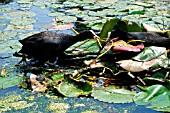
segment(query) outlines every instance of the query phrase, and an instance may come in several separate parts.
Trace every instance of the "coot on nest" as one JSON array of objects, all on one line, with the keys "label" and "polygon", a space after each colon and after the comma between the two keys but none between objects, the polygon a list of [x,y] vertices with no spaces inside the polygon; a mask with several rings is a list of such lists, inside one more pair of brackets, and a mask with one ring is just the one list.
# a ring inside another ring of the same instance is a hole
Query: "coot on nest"
[{"label": "coot on nest", "polygon": [[109,34],[109,39],[119,37],[120,40],[124,40],[127,41],[132,39],[136,40],[140,40],[144,41],[144,45],[147,46],[158,46],[165,47],[169,48],[170,46],[170,38],[163,36],[163,34],[160,34],[156,32],[128,32],[122,31],[118,29],[116,29],[112,31]]},{"label": "coot on nest", "polygon": [[50,31],[41,32],[37,34],[35,34],[26,38],[22,40],[19,40],[19,42],[23,45],[21,50],[17,53],[25,54],[29,57],[31,58],[35,58],[34,59],[39,61],[37,62],[43,63],[49,60],[55,61],[56,59],[56,57],[60,57],[64,52],[64,51],[72,45],[79,41],[84,41],[82,40],[93,38],[97,36],[93,31],[89,30],[90,31],[86,31],[79,33],[81,34],[76,35],[72,35],[68,34],[58,33]]}]

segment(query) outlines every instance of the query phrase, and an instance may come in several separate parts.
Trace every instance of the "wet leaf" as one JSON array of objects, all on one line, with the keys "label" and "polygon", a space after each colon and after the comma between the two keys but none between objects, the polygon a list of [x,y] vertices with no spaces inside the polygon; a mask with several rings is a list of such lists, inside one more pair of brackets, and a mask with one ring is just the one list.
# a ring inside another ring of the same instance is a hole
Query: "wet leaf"
[{"label": "wet leaf", "polygon": [[166,31],[165,30],[161,30],[153,27],[145,23],[143,23],[144,28],[145,28],[147,31],[152,32],[165,33]]},{"label": "wet leaf", "polygon": [[9,25],[5,28],[6,32],[8,30],[33,30],[33,25],[29,25],[19,26],[11,25]]},{"label": "wet leaf", "polygon": [[113,28],[116,27],[114,26],[118,24],[116,23],[120,20],[118,18],[114,18],[109,20],[104,24],[104,25],[101,31],[100,36],[101,39],[106,39],[108,36],[108,31],[109,33],[112,29],[113,31]]},{"label": "wet leaf", "polygon": [[22,11],[15,11],[7,13],[7,17],[8,16],[11,18],[15,18],[28,17],[32,17],[36,15],[34,12]]},{"label": "wet leaf", "polygon": [[[85,40],[85,41],[82,41],[75,44],[68,48],[66,51],[68,51],[72,50],[70,51],[75,50],[80,50],[75,52],[77,53],[82,53],[87,51],[94,52],[99,51],[99,48],[97,43],[96,40],[89,40],[89,41]],[[82,45],[82,43],[85,43],[83,42],[88,41],[86,43]]]},{"label": "wet leaf", "polygon": [[154,6],[154,4],[150,3],[145,2],[147,3],[143,2],[135,2],[131,3],[133,4],[146,7],[146,8],[150,8]]},{"label": "wet leaf", "polygon": [[66,14],[59,12],[51,12],[53,13],[49,13],[48,16],[62,16]]},{"label": "wet leaf", "polygon": [[74,2],[65,1],[63,4],[65,7],[73,8],[71,7],[75,8],[73,7],[78,7],[80,5]]},{"label": "wet leaf", "polygon": [[170,102],[169,98],[170,94],[169,90],[165,87],[161,85],[153,85],[151,86],[145,89],[147,90],[140,92],[139,93],[135,95],[134,100],[136,104],[140,105],[144,105],[151,104],[147,107],[155,109],[164,108],[166,109],[166,107],[170,106]]},{"label": "wet leaf", "polygon": [[134,57],[133,58],[134,60],[141,61],[148,61],[158,57],[159,56],[165,53],[166,52],[166,48],[165,47],[161,47],[152,46],[148,47],[145,47],[145,48],[141,53]]},{"label": "wet leaf", "polygon": [[17,0],[17,3],[22,4],[32,4],[32,0]]},{"label": "wet leaf", "polygon": [[6,76],[7,74],[7,70],[4,68],[2,68],[1,72],[1,76]]},{"label": "wet leaf", "polygon": [[56,103],[53,102],[49,103],[49,104],[46,109],[52,111],[56,113],[63,113],[67,112],[67,111],[70,107],[70,105],[66,103]]},{"label": "wet leaf", "polygon": [[116,51],[127,51],[140,52],[142,48],[143,50],[144,46],[143,44],[138,44],[140,45],[135,46],[128,44],[124,41],[123,40],[119,40],[117,41],[112,43],[111,45],[111,43],[105,44],[107,45],[103,48],[106,50],[107,50],[111,47],[109,46],[114,46],[112,47],[113,49],[111,50]]},{"label": "wet leaf", "polygon": [[10,23],[16,26],[19,26],[30,25],[36,22],[36,20],[31,18],[17,18],[13,20],[10,22]]},{"label": "wet leaf", "polygon": [[58,91],[62,94],[67,97],[77,97],[81,95],[89,95],[91,92],[92,88],[91,84],[87,82],[83,83],[75,83],[71,82],[73,83],[69,82],[65,81],[66,82],[62,82],[57,89],[58,89]]},{"label": "wet leaf", "polygon": [[142,62],[141,62],[130,60],[122,60],[115,63],[118,63],[120,66],[121,67],[126,70],[130,72],[140,72],[146,70],[150,67],[152,66],[148,66],[144,64],[146,63]]},{"label": "wet leaf", "polygon": [[126,23],[127,29],[127,31],[130,32],[142,32],[141,26],[136,22],[132,21],[122,20]]},{"label": "wet leaf", "polygon": [[134,9],[129,11],[129,14],[145,14],[145,10],[142,8],[140,9]]},{"label": "wet leaf", "polygon": [[92,95],[94,98],[104,102],[115,103],[126,103],[133,102],[133,99],[135,92],[133,92],[123,89],[116,89],[110,86],[108,87],[104,88],[106,89],[98,88],[94,88],[92,91]]},{"label": "wet leaf", "polygon": [[17,32],[11,31],[0,31],[0,40],[10,40],[15,38],[17,34]]},{"label": "wet leaf", "polygon": [[20,84],[22,81],[22,77],[16,76],[9,76],[7,77],[0,77],[0,88],[6,88],[14,86]]},{"label": "wet leaf", "polygon": [[54,25],[53,29],[58,30],[63,30],[70,29],[74,27],[74,24],[68,23],[69,24],[60,25],[56,25],[54,22],[53,26]]},{"label": "wet leaf", "polygon": [[60,22],[68,23],[75,22],[76,22],[77,18],[73,16],[58,16],[54,19],[53,20],[53,21]]},{"label": "wet leaf", "polygon": [[41,77],[34,74],[31,74],[30,77],[31,87],[33,90],[33,92],[45,92],[47,89],[47,84],[51,81],[47,78],[45,78],[41,81],[37,80],[37,78],[41,78]]}]

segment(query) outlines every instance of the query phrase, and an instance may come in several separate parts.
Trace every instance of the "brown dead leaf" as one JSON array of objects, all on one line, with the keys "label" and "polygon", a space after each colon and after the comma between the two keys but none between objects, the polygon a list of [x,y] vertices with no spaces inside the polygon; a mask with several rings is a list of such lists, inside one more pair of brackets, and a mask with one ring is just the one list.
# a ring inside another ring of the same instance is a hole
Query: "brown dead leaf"
[{"label": "brown dead leaf", "polygon": [[159,62],[159,57],[157,60],[157,58],[146,62],[135,61],[131,60],[122,60],[115,63],[117,63],[124,69],[130,72],[140,72],[146,70],[147,70],[151,67]]},{"label": "brown dead leaf", "polygon": [[[30,76],[31,86],[33,90],[33,92],[45,92],[47,89],[48,80],[46,80],[42,83],[40,83],[40,82],[36,80],[37,76],[38,75],[32,74]],[[47,79],[47,78],[46,77],[46,79]]]},{"label": "brown dead leaf", "polygon": [[168,31],[164,30],[157,29],[147,24],[143,23],[144,28],[149,32],[155,32],[162,33],[166,33]]},{"label": "brown dead leaf", "polygon": [[7,75],[7,71],[4,67],[1,71],[1,76],[6,76]]},{"label": "brown dead leaf", "polygon": [[53,29],[58,30],[63,30],[70,29],[75,26],[74,25],[74,24],[69,23],[64,25],[56,25],[56,23],[52,23],[52,25],[54,25]]}]

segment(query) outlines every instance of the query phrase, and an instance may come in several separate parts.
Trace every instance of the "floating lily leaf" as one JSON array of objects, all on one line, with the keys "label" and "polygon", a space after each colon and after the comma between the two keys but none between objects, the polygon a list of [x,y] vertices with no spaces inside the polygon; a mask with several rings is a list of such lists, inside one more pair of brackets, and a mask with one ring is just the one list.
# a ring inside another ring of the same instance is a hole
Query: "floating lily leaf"
[{"label": "floating lily leaf", "polygon": [[129,14],[145,14],[145,10],[142,8],[140,9],[134,9],[129,11]]},{"label": "floating lily leaf", "polygon": [[50,5],[52,3],[48,2],[36,1],[37,2],[33,2],[33,5],[41,7],[42,9]]},{"label": "floating lily leaf", "polygon": [[14,12],[15,11],[7,13],[7,17],[8,16],[12,18],[16,18],[27,17],[32,17],[36,15],[34,12],[22,11],[16,11]]},{"label": "floating lily leaf", "polygon": [[0,88],[6,88],[11,87],[17,85],[19,85],[22,81],[22,77],[16,76],[11,76],[7,77],[0,77]]},{"label": "floating lily leaf", "polygon": [[166,52],[166,48],[165,47],[161,47],[151,46],[150,47],[146,47],[141,53],[134,57],[133,58],[134,60],[141,61],[148,61],[158,57],[159,56],[165,53]]},{"label": "floating lily leaf", "polygon": [[62,4],[66,7],[70,7],[70,8],[74,7],[78,7],[80,5],[74,2],[71,2],[67,1]]},{"label": "floating lily leaf", "polygon": [[90,5],[92,6],[88,5],[90,6],[84,6],[83,9],[88,10],[96,10],[102,8],[100,6],[96,5]]},{"label": "floating lily leaf", "polygon": [[135,2],[131,3],[133,4],[146,7],[146,8],[150,8],[154,6],[154,4],[141,2]]},{"label": "floating lily leaf", "polygon": [[1,49],[0,54],[4,54],[13,53],[20,49],[20,45],[18,41],[16,40],[5,40],[7,41],[2,41],[0,44],[1,44],[0,47]]},{"label": "floating lily leaf", "polygon": [[8,7],[0,7],[0,11],[3,12],[8,12],[12,10],[14,8]]},{"label": "floating lily leaf", "polygon": [[17,0],[17,3],[22,4],[32,4],[32,0]]},{"label": "floating lily leaf", "polygon": [[18,26],[22,25],[20,26],[27,25],[31,25],[31,24],[36,22],[36,20],[31,18],[17,18],[13,20],[10,22],[10,23],[14,25]]},{"label": "floating lily leaf", "polygon": [[96,23],[92,25],[91,29],[95,30],[99,30],[97,31],[101,30],[104,24],[102,23]]},{"label": "floating lily leaf", "polygon": [[28,9],[33,6],[32,5],[32,4],[21,4],[20,7],[24,9]]},{"label": "floating lily leaf", "polygon": [[64,74],[57,74],[55,75],[52,76],[53,81],[64,80]]},{"label": "floating lily leaf", "polygon": [[46,109],[52,111],[56,113],[66,113],[67,111],[68,108],[69,110],[70,106],[70,105],[66,103],[57,103],[51,102],[47,107]]},{"label": "floating lily leaf", "polygon": [[91,92],[92,88],[91,84],[87,82],[83,83],[84,82],[75,83],[71,82],[73,83],[69,82],[65,81],[66,82],[62,82],[59,86],[58,88],[57,86],[58,91],[62,94],[67,97],[77,97],[81,95],[89,95]]},{"label": "floating lily leaf", "polygon": [[89,11],[88,15],[89,14],[91,16],[96,16],[100,17],[98,16],[102,17],[107,15],[109,14],[105,11],[96,11],[98,12],[93,11]]},{"label": "floating lily leaf", "polygon": [[14,38],[17,34],[17,32],[9,31],[11,32],[7,31],[0,31],[0,40],[5,40],[9,39],[7,40],[13,39],[14,39]]},{"label": "floating lily leaf", "polygon": [[33,30],[33,25],[29,25],[19,26],[12,25],[8,25],[5,30]]},{"label": "floating lily leaf", "polygon": [[87,16],[83,18],[83,20],[90,21],[94,21],[101,18],[97,17],[93,17]]},{"label": "floating lily leaf", "polygon": [[65,6],[62,4],[51,4],[50,7],[54,9],[64,8],[63,7]]},{"label": "floating lily leaf", "polygon": [[109,20],[104,24],[104,25],[101,31],[100,36],[101,39],[106,39],[108,36],[108,31],[109,33],[112,29],[113,31],[113,28],[118,24],[116,23],[120,20],[118,18],[114,18]]},{"label": "floating lily leaf", "polygon": [[[126,23],[127,31],[130,32],[141,32],[142,30],[140,26],[139,26],[137,22],[125,20],[123,20],[121,21]],[[118,25],[119,27],[119,24]]]},{"label": "floating lily leaf", "polygon": [[[72,51],[74,49],[79,49],[78,53],[79,52],[81,52],[82,53],[86,51],[94,52],[99,51],[99,48],[97,43],[96,40],[90,40],[84,44],[83,45],[81,44],[87,40],[80,42],[79,42],[73,45],[66,50],[66,51],[70,51],[71,50]],[[80,45],[82,46],[77,46]]]},{"label": "floating lily leaf", "polygon": [[141,105],[145,105],[149,104],[151,105],[147,107],[158,109],[161,108],[165,108],[166,110],[166,107],[170,106],[170,102],[169,98],[170,94],[169,90],[165,87],[161,85],[155,85],[151,86],[147,88],[146,89],[146,90],[135,95],[134,100],[136,104]]},{"label": "floating lily leaf", "polygon": [[60,21],[66,23],[76,22],[77,18],[72,16],[58,16],[54,19],[52,20],[55,21]]},{"label": "floating lily leaf", "polygon": [[110,86],[104,89],[100,88],[94,88],[92,91],[92,95],[94,98],[104,102],[115,103],[126,103],[133,102],[133,99],[135,92],[133,92],[123,89],[116,89]]},{"label": "floating lily leaf", "polygon": [[0,107],[0,112],[8,112],[10,110],[18,110],[26,108],[31,106],[35,104],[34,102],[32,103],[27,103],[27,101],[19,101],[22,99],[21,95],[16,94],[12,94],[5,97],[6,98],[2,98],[0,99],[0,103],[1,109]]}]

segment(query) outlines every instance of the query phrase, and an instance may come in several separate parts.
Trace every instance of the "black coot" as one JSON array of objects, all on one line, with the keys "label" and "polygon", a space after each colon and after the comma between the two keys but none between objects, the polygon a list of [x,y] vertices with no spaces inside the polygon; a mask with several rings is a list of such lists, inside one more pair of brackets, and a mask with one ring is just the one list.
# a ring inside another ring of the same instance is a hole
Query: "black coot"
[{"label": "black coot", "polygon": [[145,46],[158,46],[165,47],[169,48],[170,46],[170,38],[164,36],[158,33],[154,32],[126,32],[116,29],[112,31],[109,34],[109,39],[119,37],[120,40],[124,40],[127,41],[132,39],[136,40],[140,40],[144,41]]},{"label": "black coot", "polygon": [[19,40],[19,42],[23,45],[21,51],[20,49],[19,53],[25,54],[29,57],[39,61],[39,62],[43,63],[46,61],[51,60],[53,61],[57,58],[55,57],[60,57],[64,52],[64,51],[72,45],[79,41],[83,41],[83,40],[92,38],[96,37],[95,33],[93,31],[89,30],[90,31],[86,31],[79,33],[81,34],[76,35],[72,35],[68,34],[58,33],[50,31],[41,32],[37,34],[35,34],[26,38],[22,40]]}]

